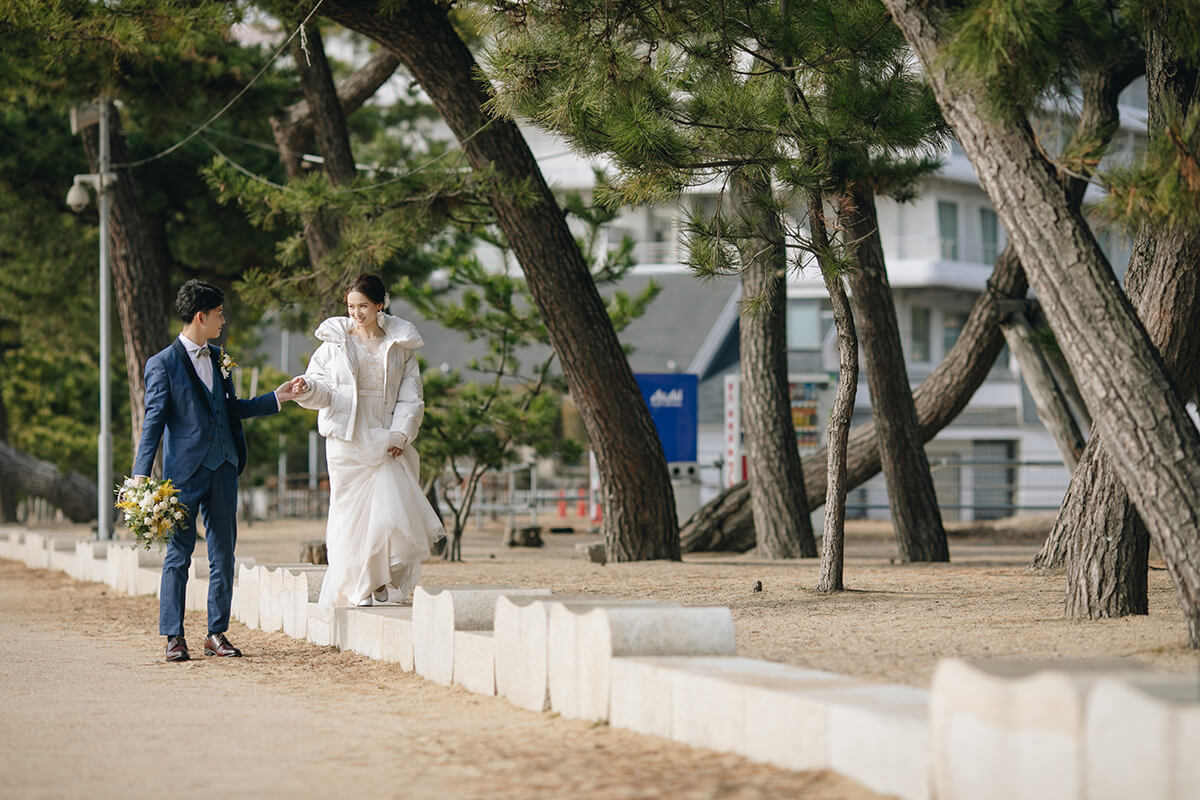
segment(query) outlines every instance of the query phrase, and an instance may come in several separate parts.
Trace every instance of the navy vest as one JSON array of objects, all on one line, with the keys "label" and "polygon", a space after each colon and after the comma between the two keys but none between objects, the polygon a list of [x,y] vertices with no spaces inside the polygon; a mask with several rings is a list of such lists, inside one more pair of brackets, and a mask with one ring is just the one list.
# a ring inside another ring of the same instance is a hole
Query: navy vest
[{"label": "navy vest", "polygon": [[211,395],[212,406],[215,425],[210,436],[209,445],[201,465],[211,470],[215,470],[227,461],[237,467],[238,458],[227,410],[223,382],[217,369],[214,369],[213,384]]}]

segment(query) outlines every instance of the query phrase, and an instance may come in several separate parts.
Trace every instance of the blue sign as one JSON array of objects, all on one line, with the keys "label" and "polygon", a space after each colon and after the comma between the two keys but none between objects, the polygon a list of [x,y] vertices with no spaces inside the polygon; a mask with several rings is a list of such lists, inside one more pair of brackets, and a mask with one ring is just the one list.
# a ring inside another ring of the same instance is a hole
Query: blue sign
[{"label": "blue sign", "polygon": [[635,376],[662,443],[667,462],[694,462],[697,458],[698,417],[698,376],[691,374],[667,373],[635,374]]}]

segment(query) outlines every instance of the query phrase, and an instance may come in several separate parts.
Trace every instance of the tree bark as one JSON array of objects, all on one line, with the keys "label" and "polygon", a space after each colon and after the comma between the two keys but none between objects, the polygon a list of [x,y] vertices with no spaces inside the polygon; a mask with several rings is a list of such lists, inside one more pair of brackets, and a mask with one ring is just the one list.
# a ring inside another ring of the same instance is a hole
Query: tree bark
[{"label": "tree bark", "polygon": [[902,562],[937,562],[949,560],[948,546],[926,454],[923,448],[911,387],[907,374],[892,292],[888,281],[873,193],[855,187],[842,210],[840,224],[856,247],[858,269],[849,275],[850,300],[866,360],[867,376],[881,462],[886,481],[889,507]]},{"label": "tree bark", "polygon": [[[7,481],[0,481],[0,523],[12,523],[17,521],[16,494],[14,486]],[[0,444],[8,444],[8,415],[2,392],[0,392]],[[4,356],[3,350],[0,349],[0,361]]]},{"label": "tree bark", "polygon": [[63,513],[72,522],[81,523],[97,519],[97,488],[96,483],[75,472],[63,473],[55,466],[0,441],[0,482],[27,496],[44,498]]},{"label": "tree bark", "polygon": [[[112,294],[121,331],[130,404],[132,452],[136,452],[144,416],[144,371],[147,360],[169,343],[171,259],[162,220],[151,217],[144,211],[132,169],[119,169],[117,182],[110,189],[110,268],[112,279]],[[109,102],[111,164],[124,164],[130,160],[116,105]],[[83,145],[92,173],[99,169],[99,126],[90,126],[83,131]]]},{"label": "tree bark", "polygon": [[1064,463],[1070,471],[1074,471],[1079,462],[1085,443],[1083,435],[1069,409],[1064,394],[1060,390],[1048,363],[1034,339],[1032,328],[1024,312],[1014,308],[1001,323],[1001,329],[1012,354],[1019,364],[1024,382],[1034,400],[1039,419],[1054,439]]},{"label": "tree bark", "polygon": [[817,555],[790,405],[786,341],[786,257],[782,227],[770,201],[770,184],[765,176],[741,170],[733,176],[733,186],[742,218],[752,226],[752,236],[740,243],[742,296],[739,324],[742,417],[747,449],[747,466],[757,555],[766,558],[813,557]]},{"label": "tree bark", "polygon": [[[1131,503],[1107,451],[1107,440],[1094,437],[1085,456],[1086,470],[1077,471],[1050,539],[1067,542],[1067,613],[1076,618],[1099,618],[1148,613],[1147,580],[1149,533]],[[1200,258],[1200,231],[1173,224],[1165,225],[1146,222],[1140,225],[1126,282],[1127,292],[1177,387],[1192,387],[1200,376],[1200,363],[1195,354],[1200,351],[1200,275],[1194,266]],[[1153,138],[1163,136],[1168,108],[1178,120],[1185,118],[1196,100],[1200,81],[1200,72],[1180,59],[1161,19],[1163,6],[1150,3],[1146,9],[1146,72],[1150,114],[1149,135]],[[1187,580],[1169,560],[1167,565],[1177,586]],[[1188,146],[1194,153],[1200,145],[1200,136],[1193,136]]]},{"label": "tree bark", "polygon": [[1069,201],[1026,122],[990,115],[978,89],[955,80],[945,64],[943,31],[946,13],[943,3],[883,0],[924,65],[938,102],[972,163],[1019,255],[1095,420],[1096,427],[1132,499],[1173,576],[1193,648],[1200,644],[1200,437],[1158,353],[1121,290],[1086,221]]},{"label": "tree bark", "polygon": [[[927,442],[958,415],[984,380],[1003,347],[999,324],[1002,315],[998,301],[1024,297],[1028,287],[1020,262],[1011,247],[1006,247],[998,257],[993,273],[984,291],[976,300],[957,341],[944,358],[912,393],[922,443]],[[694,514],[681,529],[685,552],[708,550],[745,551],[754,546],[753,521],[739,510],[748,503],[748,486],[743,482],[724,491]],[[847,445],[847,490],[859,486],[879,472],[881,467],[876,420],[852,428]],[[827,488],[827,451],[823,448],[801,460],[811,511],[823,504]]]},{"label": "tree bark", "polygon": [[375,40],[394,53],[417,80],[457,138],[474,170],[493,185],[488,200],[522,268],[532,295],[542,315],[596,457],[602,485],[603,528],[609,562],[679,557],[679,539],[672,488],[660,441],[588,267],[537,164],[514,121],[496,117],[487,105],[492,93],[472,55],[452,25],[445,5],[424,0],[387,3],[385,12],[379,3],[333,0],[324,4],[320,13]]},{"label": "tree bark", "polygon": [[[322,158],[322,170],[332,186],[343,186],[352,182],[357,174],[345,118],[364,103],[394,72],[400,60],[386,51],[377,54],[345,80],[340,88],[335,86],[318,25],[309,25],[304,46],[296,39],[292,52],[305,101],[272,113],[271,123],[275,140],[280,150],[280,159],[290,180],[296,180],[304,176],[303,155],[314,143]],[[304,220],[303,234],[310,262],[315,268],[340,245],[340,219],[331,209],[319,209]],[[316,291],[330,311],[340,305],[339,289],[346,284],[351,276],[344,274],[327,275],[323,270],[314,270]]]},{"label": "tree bark", "polygon": [[[844,587],[844,559],[846,476],[846,450],[858,383],[858,344],[853,311],[840,275],[822,265],[822,275],[831,301],[839,350],[839,366],[838,385],[827,428],[827,484],[820,572],[816,590],[825,592],[842,591]],[[818,253],[828,251],[828,240],[823,215],[823,201],[818,193],[810,204],[809,215]],[[851,241],[859,241],[859,248],[863,243],[853,236]]]}]

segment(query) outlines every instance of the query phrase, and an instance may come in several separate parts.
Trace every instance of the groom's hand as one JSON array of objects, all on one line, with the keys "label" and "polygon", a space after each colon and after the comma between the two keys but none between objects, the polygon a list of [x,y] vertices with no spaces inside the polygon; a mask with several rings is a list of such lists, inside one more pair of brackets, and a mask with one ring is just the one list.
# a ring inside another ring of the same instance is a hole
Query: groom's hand
[{"label": "groom's hand", "polygon": [[305,394],[308,390],[308,386],[305,380],[302,376],[298,376],[280,385],[275,391],[276,396],[281,403],[289,400],[293,400],[298,396]]}]

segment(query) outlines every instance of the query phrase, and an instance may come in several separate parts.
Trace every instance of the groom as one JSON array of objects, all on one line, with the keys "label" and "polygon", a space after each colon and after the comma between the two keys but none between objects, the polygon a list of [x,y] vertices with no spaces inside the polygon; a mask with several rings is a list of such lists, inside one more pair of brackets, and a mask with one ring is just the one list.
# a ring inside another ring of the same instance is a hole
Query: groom
[{"label": "groom", "polygon": [[166,658],[168,662],[189,660],[183,627],[187,574],[196,540],[196,515],[203,515],[210,568],[208,606],[208,634],[203,647],[206,655],[239,657],[242,653],[224,636],[229,624],[233,582],[238,478],[246,463],[246,448],[241,419],[277,413],[281,403],[296,397],[292,380],[273,391],[248,401],[236,398],[229,372],[220,361],[223,351],[207,343],[220,335],[224,323],[222,290],[203,281],[190,280],[179,289],[174,306],[185,326],[175,342],[148,360],[145,371],[145,418],[132,474],[140,478],[150,475],[159,442],[163,441],[163,475],[177,487],[179,500],[189,512],[168,544],[162,571],[160,598],[160,634],[167,637]]}]

